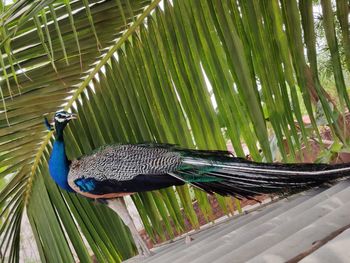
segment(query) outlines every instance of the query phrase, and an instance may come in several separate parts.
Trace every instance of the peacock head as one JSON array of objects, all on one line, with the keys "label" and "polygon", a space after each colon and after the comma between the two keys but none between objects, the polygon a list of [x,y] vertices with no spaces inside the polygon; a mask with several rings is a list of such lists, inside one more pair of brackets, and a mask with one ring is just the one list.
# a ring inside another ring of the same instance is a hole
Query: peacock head
[{"label": "peacock head", "polygon": [[66,111],[59,111],[55,113],[54,119],[56,134],[58,138],[62,138],[64,129],[69,122],[70,120],[78,118],[77,117],[77,115],[73,113],[70,113]]},{"label": "peacock head", "polygon": [[67,124],[70,120],[78,118],[77,117],[77,115],[73,113],[70,113],[66,111],[60,111],[56,112],[54,117],[55,123],[55,125],[60,124]]}]

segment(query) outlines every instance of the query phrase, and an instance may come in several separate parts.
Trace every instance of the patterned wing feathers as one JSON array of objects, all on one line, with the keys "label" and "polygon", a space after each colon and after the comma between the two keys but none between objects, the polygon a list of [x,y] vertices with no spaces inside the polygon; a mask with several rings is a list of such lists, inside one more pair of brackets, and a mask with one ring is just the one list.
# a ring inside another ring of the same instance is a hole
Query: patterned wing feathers
[{"label": "patterned wing feathers", "polygon": [[90,155],[84,156],[78,160],[72,161],[68,181],[73,181],[80,178],[93,178],[100,181],[111,179],[121,181],[131,180],[136,176],[140,174],[163,174],[175,170],[181,163],[182,158],[179,153],[170,150],[165,148],[147,147],[140,145],[115,145],[101,148],[100,151],[96,151]]}]

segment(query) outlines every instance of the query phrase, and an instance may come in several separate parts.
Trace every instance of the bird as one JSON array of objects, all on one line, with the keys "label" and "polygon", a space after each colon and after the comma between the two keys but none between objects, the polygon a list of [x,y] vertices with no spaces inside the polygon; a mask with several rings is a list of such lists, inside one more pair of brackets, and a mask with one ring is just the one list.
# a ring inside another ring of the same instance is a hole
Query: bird
[{"label": "bird", "polygon": [[151,253],[139,235],[127,210],[124,199],[122,197],[136,193],[162,189],[168,187],[189,184],[210,194],[219,194],[225,196],[233,196],[239,199],[247,198],[252,199],[261,194],[278,194],[287,195],[350,176],[350,164],[290,163],[267,163],[257,162],[234,156],[230,151],[186,149],[172,144],[149,143],[105,145],[75,160],[68,160],[65,150],[63,131],[70,121],[77,118],[77,115],[66,111],[57,111],[54,117],[55,138],[49,161],[49,170],[52,178],[60,188],[90,198],[107,200],[107,205],[119,214],[124,223],[129,227],[139,253],[147,256]]}]

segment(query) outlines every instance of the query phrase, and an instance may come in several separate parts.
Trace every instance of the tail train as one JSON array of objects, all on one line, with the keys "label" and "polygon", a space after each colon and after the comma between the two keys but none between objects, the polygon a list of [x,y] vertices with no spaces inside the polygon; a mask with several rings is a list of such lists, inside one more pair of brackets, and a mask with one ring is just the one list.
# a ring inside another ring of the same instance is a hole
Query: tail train
[{"label": "tail train", "polygon": [[286,164],[278,163],[262,163],[250,161],[240,158],[229,156],[229,152],[217,151],[195,151],[194,150],[183,153],[182,165],[175,171],[168,174],[203,190],[209,193],[217,193],[223,195],[233,195],[239,198],[245,198],[254,199],[254,196],[262,194],[289,194],[293,193],[334,181],[340,178],[350,177],[350,164],[323,164],[301,163]]}]

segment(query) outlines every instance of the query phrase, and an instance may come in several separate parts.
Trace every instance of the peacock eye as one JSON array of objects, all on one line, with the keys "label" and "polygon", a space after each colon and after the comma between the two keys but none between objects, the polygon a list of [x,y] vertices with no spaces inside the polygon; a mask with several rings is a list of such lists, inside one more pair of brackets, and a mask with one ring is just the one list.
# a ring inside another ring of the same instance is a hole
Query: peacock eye
[{"label": "peacock eye", "polygon": [[57,115],[56,113],[56,118],[63,119],[67,117],[66,115],[59,113]]}]

